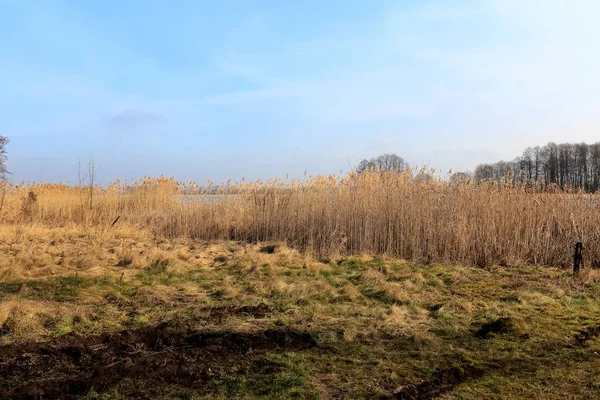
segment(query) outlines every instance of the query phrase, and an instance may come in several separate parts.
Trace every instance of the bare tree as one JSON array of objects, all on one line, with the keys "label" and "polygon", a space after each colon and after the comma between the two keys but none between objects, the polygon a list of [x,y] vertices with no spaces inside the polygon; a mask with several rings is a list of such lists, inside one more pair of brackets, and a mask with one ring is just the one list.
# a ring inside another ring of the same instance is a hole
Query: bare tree
[{"label": "bare tree", "polygon": [[9,142],[8,138],[0,135],[0,211],[2,211],[6,194],[8,182],[6,179],[6,174],[10,173],[8,172],[6,166],[7,159],[6,150],[6,146]]},{"label": "bare tree", "polygon": [[96,173],[97,167],[95,158],[92,156],[90,156],[88,162],[88,170],[89,192],[89,207],[91,211],[93,208],[93,200],[94,190],[96,182]]},{"label": "bare tree", "polygon": [[525,173],[524,175],[528,181],[532,180],[534,176],[535,160],[534,162],[535,156],[535,150],[529,146],[523,153],[521,158],[521,162],[520,169]]},{"label": "bare tree", "polygon": [[94,190],[95,189],[96,181],[97,165],[94,157],[90,156],[86,167],[87,171],[83,171],[82,168],[81,161],[78,161],[78,180],[80,206],[83,214],[86,204],[90,211],[93,209]]},{"label": "bare tree", "polygon": [[454,172],[450,177],[450,181],[455,184],[458,183],[465,182],[471,179],[473,175],[469,172]]},{"label": "bare tree", "polygon": [[525,184],[537,184],[556,185],[562,188],[573,188],[593,192],[600,190],[600,142],[592,144],[580,143],[575,144],[567,143],[558,144],[551,142],[546,145],[527,148],[521,156],[509,162],[500,161],[493,164],[480,164],[475,171],[475,177],[476,181],[487,180],[502,181]]},{"label": "bare tree", "polygon": [[365,159],[364,159],[358,164],[357,171],[358,173],[362,173],[363,172],[371,169],[371,164],[369,160]]},{"label": "bare tree", "polygon": [[498,182],[504,182],[508,181],[512,173],[512,163],[501,160],[493,165],[494,175],[494,180]]},{"label": "bare tree", "polygon": [[6,175],[8,172],[6,167],[7,159],[6,145],[9,143],[9,139],[7,137],[1,136],[0,137],[0,179],[5,179]]},{"label": "bare tree", "polygon": [[600,187],[600,142],[590,145],[590,159],[589,161],[591,173],[590,182],[590,188],[589,190],[593,192],[597,191]]},{"label": "bare tree", "polygon": [[537,183],[539,181],[541,173],[542,165],[542,148],[539,147],[541,146],[537,146],[533,148],[534,167],[533,170],[535,175],[531,178]]},{"label": "bare tree", "polygon": [[490,164],[481,164],[476,167],[474,174],[474,178],[477,182],[484,181],[490,181],[494,180],[494,166]]},{"label": "bare tree", "polygon": [[401,157],[395,154],[386,154],[381,155],[376,158],[372,158],[369,160],[363,159],[359,164],[357,168],[357,172],[360,173],[372,169],[378,172],[388,172],[393,171],[401,173],[408,169],[408,165],[405,160]]}]

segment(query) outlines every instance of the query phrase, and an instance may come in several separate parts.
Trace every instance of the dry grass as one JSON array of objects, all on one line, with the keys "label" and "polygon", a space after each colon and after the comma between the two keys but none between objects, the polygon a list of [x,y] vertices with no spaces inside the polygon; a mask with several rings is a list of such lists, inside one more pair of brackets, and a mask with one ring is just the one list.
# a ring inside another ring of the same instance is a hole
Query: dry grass
[{"label": "dry grass", "polygon": [[[17,227],[25,225],[72,226],[74,230],[92,228],[98,232],[110,231],[112,222],[119,216],[116,226],[150,232],[158,242],[162,238],[189,238],[209,240],[231,240],[247,242],[280,242],[321,259],[343,255],[364,254],[381,255],[425,262],[444,262],[475,266],[531,264],[563,267],[571,263],[571,246],[578,240],[585,244],[588,265],[600,261],[600,197],[580,192],[560,192],[553,188],[464,183],[454,184],[441,180],[417,181],[408,172],[404,174],[367,172],[360,175],[310,177],[303,181],[233,182],[223,183],[218,191],[225,201],[208,202],[203,195],[188,196],[186,203],[177,200],[175,195],[198,190],[194,183],[180,183],[172,179],[145,179],[128,184],[117,182],[106,188],[95,187],[92,207],[89,206],[89,188],[37,183],[9,187],[0,214],[5,226]],[[16,227],[13,234],[5,237],[3,243],[17,242],[19,233]]]},{"label": "dry grass", "polygon": [[[600,326],[598,271],[593,270],[578,280],[560,269],[533,266],[476,268],[464,266],[428,265],[367,255],[332,259],[326,263],[275,242],[272,254],[267,244],[205,241],[184,238],[156,239],[153,235],[124,225],[104,230],[71,225],[56,228],[36,223],[0,229],[0,276],[0,344],[15,345],[63,337],[80,337],[155,327],[165,323],[194,331],[250,333],[280,327],[308,333],[318,342],[314,349],[246,355],[270,360],[277,359],[281,369],[240,372],[241,366],[219,368],[205,390],[214,395],[206,398],[259,398],[265,395],[253,386],[257,379],[273,398],[286,398],[302,392],[300,398],[335,397],[366,398],[391,396],[395,388],[435,379],[436,374],[448,368],[475,368],[486,372],[482,379],[468,380],[447,391],[444,398],[480,399],[493,392],[504,398],[592,398],[598,394],[597,366],[598,338],[593,336],[581,347],[574,338],[582,331]],[[515,329],[482,339],[473,334],[485,323],[508,317]],[[542,383],[552,379],[560,369],[562,386],[547,396]],[[104,398],[128,398],[126,380],[109,395]],[[280,373],[295,378],[279,388],[271,383]],[[168,385],[163,398],[176,398],[180,395],[166,395],[181,388]]]}]

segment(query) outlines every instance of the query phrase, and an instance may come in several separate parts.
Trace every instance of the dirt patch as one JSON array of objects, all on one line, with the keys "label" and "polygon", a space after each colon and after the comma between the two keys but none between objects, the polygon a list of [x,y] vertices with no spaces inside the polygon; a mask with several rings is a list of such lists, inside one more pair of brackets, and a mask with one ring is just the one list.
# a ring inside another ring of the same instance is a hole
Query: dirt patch
[{"label": "dirt patch", "polygon": [[[313,347],[317,343],[309,333],[283,328],[248,333],[232,332],[190,332],[164,324],[156,327],[125,331],[119,334],[83,337],[74,335],[65,335],[52,342],[2,346],[0,352],[0,398],[36,399],[57,398],[67,399],[80,397],[93,389],[100,393],[107,390],[124,381],[160,382],[201,391],[214,376],[214,372],[232,365],[251,361],[265,352],[279,349],[294,350]],[[146,391],[133,383],[127,392],[128,398],[144,398],[148,396]]]},{"label": "dirt patch", "polygon": [[441,370],[433,378],[417,384],[404,386],[397,389],[394,394],[394,398],[406,400],[423,400],[436,398],[445,393],[449,392],[455,387],[467,381],[479,378],[489,372],[483,368],[472,366],[464,366],[462,367],[454,367]]},{"label": "dirt patch", "polygon": [[593,339],[600,336],[600,325],[595,325],[597,326],[592,326],[578,332],[574,337],[577,344],[581,346],[585,346],[589,340]]},{"label": "dirt patch", "polygon": [[265,245],[259,249],[259,252],[267,254],[274,254],[277,250],[279,246],[277,245]]},{"label": "dirt patch", "polygon": [[432,312],[436,312],[440,310],[443,306],[443,304],[434,304],[436,305],[432,305],[428,307],[427,306],[428,311]]},{"label": "dirt patch", "polygon": [[477,338],[484,339],[490,338],[494,334],[509,334],[515,330],[514,324],[510,318],[498,318],[500,319],[483,324],[474,334]]}]

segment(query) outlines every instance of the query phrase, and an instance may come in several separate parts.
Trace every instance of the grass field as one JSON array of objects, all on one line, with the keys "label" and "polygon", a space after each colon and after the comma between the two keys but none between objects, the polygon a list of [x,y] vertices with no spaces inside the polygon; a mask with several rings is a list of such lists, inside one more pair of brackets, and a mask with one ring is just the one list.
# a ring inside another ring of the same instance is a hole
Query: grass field
[{"label": "grass field", "polygon": [[288,398],[521,399],[587,399],[600,398],[600,273],[589,269],[577,280],[565,269],[525,266],[479,268],[437,263],[409,262],[381,256],[314,257],[277,243],[249,243],[181,238],[166,239],[128,225],[99,228],[68,224],[59,227],[33,223],[3,225],[0,229],[0,398],[170,399],[175,398]]}]

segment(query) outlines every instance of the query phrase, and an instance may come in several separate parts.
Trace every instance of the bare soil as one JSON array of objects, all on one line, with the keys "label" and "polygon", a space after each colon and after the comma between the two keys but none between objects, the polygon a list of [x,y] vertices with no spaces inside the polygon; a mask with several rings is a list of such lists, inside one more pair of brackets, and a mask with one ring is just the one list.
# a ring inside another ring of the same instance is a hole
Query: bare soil
[{"label": "bare soil", "polygon": [[[249,362],[268,351],[302,349],[315,346],[315,342],[310,334],[289,329],[281,328],[249,333],[217,332],[192,332],[163,325],[155,327],[124,331],[118,334],[85,337],[69,334],[50,342],[0,346],[0,398],[33,399],[78,398],[93,390],[101,392],[119,384],[122,391],[126,388],[128,398],[152,398],[154,394],[138,382],[144,381],[188,388],[201,392],[219,369]],[[126,384],[131,379],[131,385]]]}]

